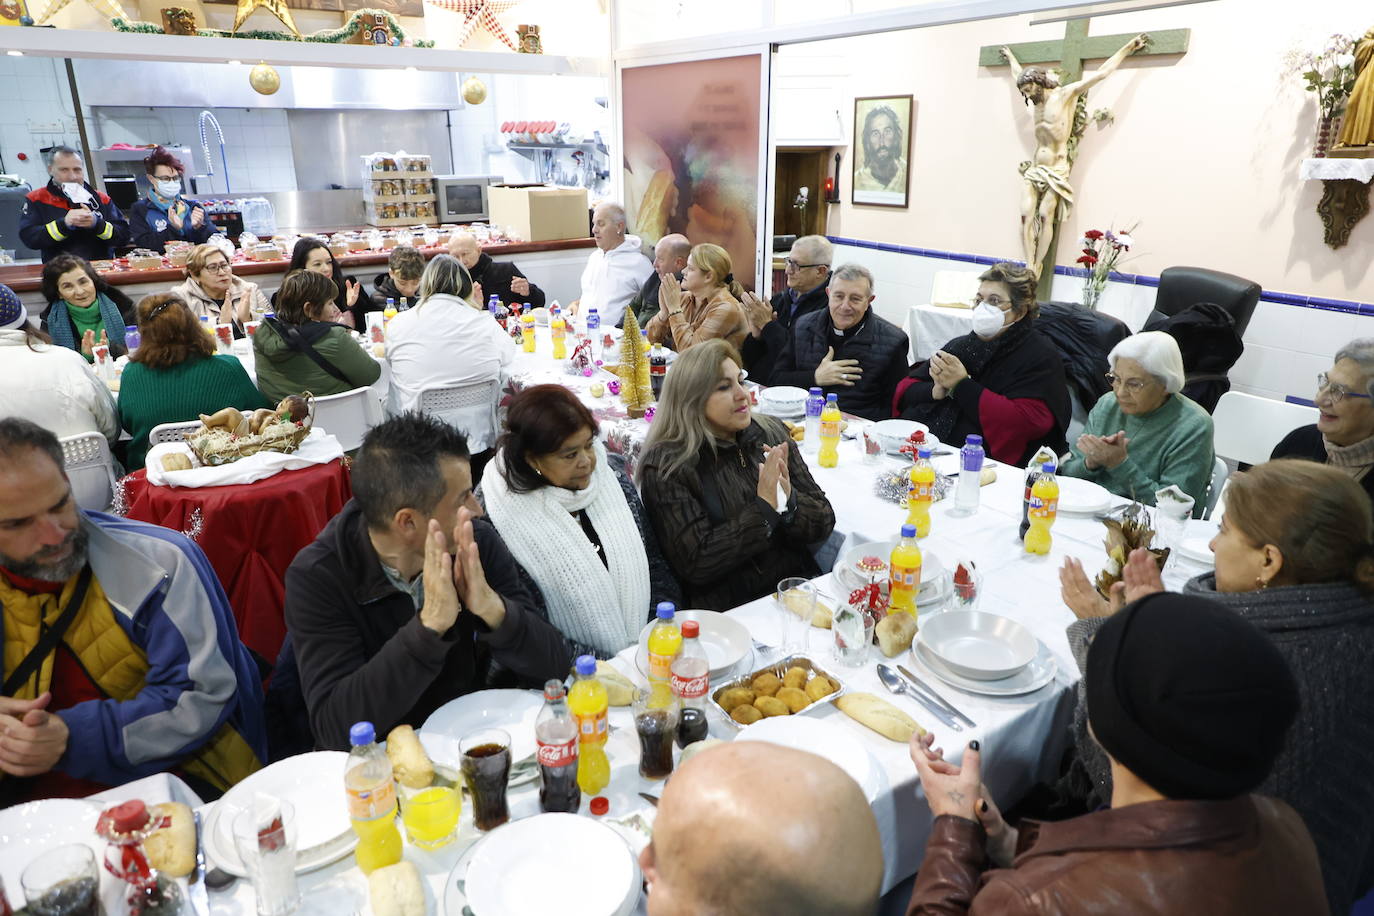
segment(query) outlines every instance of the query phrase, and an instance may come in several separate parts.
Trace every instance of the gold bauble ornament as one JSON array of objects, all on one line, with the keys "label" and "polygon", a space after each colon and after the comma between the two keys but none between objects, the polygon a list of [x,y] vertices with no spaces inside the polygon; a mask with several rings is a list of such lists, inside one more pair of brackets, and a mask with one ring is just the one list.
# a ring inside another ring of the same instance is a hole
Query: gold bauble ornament
[{"label": "gold bauble ornament", "polygon": [[487,96],[487,88],[483,82],[477,77],[470,77],[463,83],[462,90],[462,97],[468,103],[474,105],[480,104],[486,100]]},{"label": "gold bauble ornament", "polygon": [[277,92],[281,85],[281,79],[277,70],[273,66],[261,63],[252,68],[249,77],[250,86],[257,92],[263,95],[271,95]]}]

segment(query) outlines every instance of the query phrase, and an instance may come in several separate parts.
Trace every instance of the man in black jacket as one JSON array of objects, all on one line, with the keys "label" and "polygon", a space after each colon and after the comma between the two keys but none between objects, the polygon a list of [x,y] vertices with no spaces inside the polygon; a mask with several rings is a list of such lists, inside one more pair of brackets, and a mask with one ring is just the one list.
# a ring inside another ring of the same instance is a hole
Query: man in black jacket
[{"label": "man in black jacket", "polygon": [[544,307],[546,300],[545,293],[536,285],[530,282],[515,264],[507,261],[498,262],[482,251],[474,236],[465,233],[454,235],[449,242],[449,253],[460,261],[468,271],[473,281],[481,286],[483,307],[493,293],[508,307],[519,302],[522,308],[527,304],[532,308]]},{"label": "man in black jacket", "polygon": [[[654,247],[653,270],[627,307],[627,311],[633,310],[640,328],[646,328],[649,322],[660,310],[659,292],[662,274],[671,274],[680,282],[692,248],[690,241],[683,235],[674,233],[661,237]],[[623,316],[619,325],[623,327]]]},{"label": "man in black jacket", "polygon": [[373,722],[380,736],[401,723],[419,727],[435,709],[454,698],[490,686],[493,662],[530,686],[567,675],[571,652],[565,638],[536,612],[533,598],[521,581],[517,564],[474,500],[467,444],[462,434],[438,420],[408,412],[370,430],[355,460],[354,498],[296,558],[286,572],[285,616],[298,664],[302,690],[316,742],[323,748],[347,748],[349,726],[364,719]]},{"label": "man in black jacket", "polygon": [[33,191],[27,195],[18,231],[21,240],[26,246],[40,251],[44,263],[61,254],[69,253],[91,261],[113,258],[116,248],[129,243],[131,229],[125,216],[106,194],[95,189],[85,181],[84,166],[80,152],[65,146],[59,146],[52,151],[49,166],[50,179],[46,186]]},{"label": "man in black jacket", "polygon": [[836,393],[840,410],[874,420],[892,418],[895,389],[907,372],[908,337],[901,329],[877,315],[871,308],[874,287],[872,273],[862,266],[847,263],[834,270],[828,288],[828,308],[804,315],[797,321],[772,373],[770,384],[822,388],[827,394]]},{"label": "man in black jacket", "polygon": [[797,238],[784,261],[787,288],[773,295],[767,306],[756,294],[746,293],[743,304],[750,318],[750,334],[743,342],[741,352],[751,379],[769,385],[774,367],[786,344],[797,321],[806,314],[826,308],[828,304],[828,287],[834,247],[824,236],[814,235]]}]

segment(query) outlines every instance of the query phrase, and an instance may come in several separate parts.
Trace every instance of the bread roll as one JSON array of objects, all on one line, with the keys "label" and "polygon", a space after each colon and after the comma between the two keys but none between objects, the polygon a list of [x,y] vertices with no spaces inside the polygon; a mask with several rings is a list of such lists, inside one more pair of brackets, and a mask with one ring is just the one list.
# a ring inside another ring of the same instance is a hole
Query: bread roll
[{"label": "bread roll", "polygon": [[900,612],[890,613],[876,625],[875,631],[880,648],[886,657],[892,658],[909,649],[918,629],[915,615]]},{"label": "bread roll", "polygon": [[185,470],[189,470],[193,468],[192,462],[188,456],[183,453],[170,453],[162,456],[161,461],[162,469],[166,472]]},{"label": "bread roll", "polygon": [[831,629],[832,625],[833,609],[823,602],[818,601],[815,607],[811,623],[813,627]]},{"label": "bread roll", "polygon": [[144,841],[144,847],[150,864],[159,871],[172,877],[185,877],[194,870],[196,863],[196,841],[194,819],[189,807],[180,803],[168,802],[150,806],[149,810],[154,819],[165,817],[170,818],[170,822],[155,832]]},{"label": "bread roll", "polygon": [[836,699],[835,704],[842,712],[874,731],[894,741],[906,744],[914,734],[925,734],[925,730],[913,719],[904,712],[880,697],[867,693],[848,693]]},{"label": "bread roll", "polygon": [[395,778],[405,786],[414,789],[426,788],[432,784],[434,777],[434,766],[411,726],[403,724],[394,728],[386,737],[386,753],[392,767]]},{"label": "bread roll", "polygon": [[635,690],[635,685],[617,669],[605,660],[597,660],[596,675],[601,681],[607,692],[609,705],[616,707],[630,706],[633,702]]},{"label": "bread roll", "polygon": [[413,863],[404,860],[395,864],[376,869],[368,876],[369,898],[374,916],[426,916],[425,895],[418,870]]}]

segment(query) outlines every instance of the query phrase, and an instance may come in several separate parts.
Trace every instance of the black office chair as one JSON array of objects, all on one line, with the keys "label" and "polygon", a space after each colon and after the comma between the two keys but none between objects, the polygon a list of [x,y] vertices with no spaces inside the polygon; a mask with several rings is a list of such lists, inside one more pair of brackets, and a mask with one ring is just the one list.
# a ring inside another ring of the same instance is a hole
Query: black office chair
[{"label": "black office chair", "polygon": [[1111,389],[1105,377],[1109,369],[1106,356],[1116,344],[1130,335],[1130,329],[1123,321],[1105,313],[1086,309],[1079,303],[1051,302],[1040,303],[1040,314],[1034,326],[1049,338],[1061,355],[1069,391],[1072,411],[1067,438],[1070,443],[1074,442],[1086,421],[1087,416],[1100,397]]},{"label": "black office chair", "polygon": [[1144,324],[1147,328],[1192,306],[1201,303],[1215,303],[1232,316],[1236,335],[1242,338],[1258,302],[1261,291],[1260,285],[1239,276],[1204,268],[1179,266],[1167,268],[1161,273],[1154,308]]}]

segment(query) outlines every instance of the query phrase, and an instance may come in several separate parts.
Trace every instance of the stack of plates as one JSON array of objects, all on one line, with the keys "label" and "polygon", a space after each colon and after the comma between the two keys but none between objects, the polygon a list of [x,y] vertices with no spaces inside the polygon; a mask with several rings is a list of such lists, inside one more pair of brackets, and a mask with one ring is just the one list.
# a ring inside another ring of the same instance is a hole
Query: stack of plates
[{"label": "stack of plates", "polygon": [[[896,540],[855,545],[843,553],[834,568],[840,581],[847,587],[852,589],[862,587],[868,583],[869,577],[862,572],[858,564],[861,559],[871,556],[878,557],[886,564],[896,543]],[[941,604],[948,596],[952,589],[950,577],[937,556],[926,549],[923,554],[921,586],[917,598],[918,606]],[[885,570],[881,578],[885,582],[888,574]]]},{"label": "stack of plates", "polygon": [[1038,689],[1053,678],[1056,667],[1048,648],[1024,627],[1010,618],[979,612],[944,613],[923,622],[912,648],[912,656],[940,679],[953,686],[971,693],[999,696],[1025,693]]},{"label": "stack of plates", "polygon": [[759,391],[758,401],[761,412],[781,418],[799,418],[804,416],[808,392],[802,388],[790,386],[772,386]]},{"label": "stack of plates", "polygon": [[1083,515],[1102,513],[1109,509],[1116,498],[1112,493],[1100,485],[1084,479],[1062,476],[1057,476],[1060,492],[1057,511],[1068,514]]},{"label": "stack of plates", "polygon": [[[738,621],[722,613],[708,610],[678,610],[674,618],[679,625],[688,620],[697,621],[700,627],[699,643],[706,653],[710,667],[710,677],[713,682],[725,676],[737,664],[748,656],[752,649],[752,640],[749,630]],[[647,677],[648,667],[648,637],[657,621],[650,621],[641,632],[636,657],[636,665]]]}]

